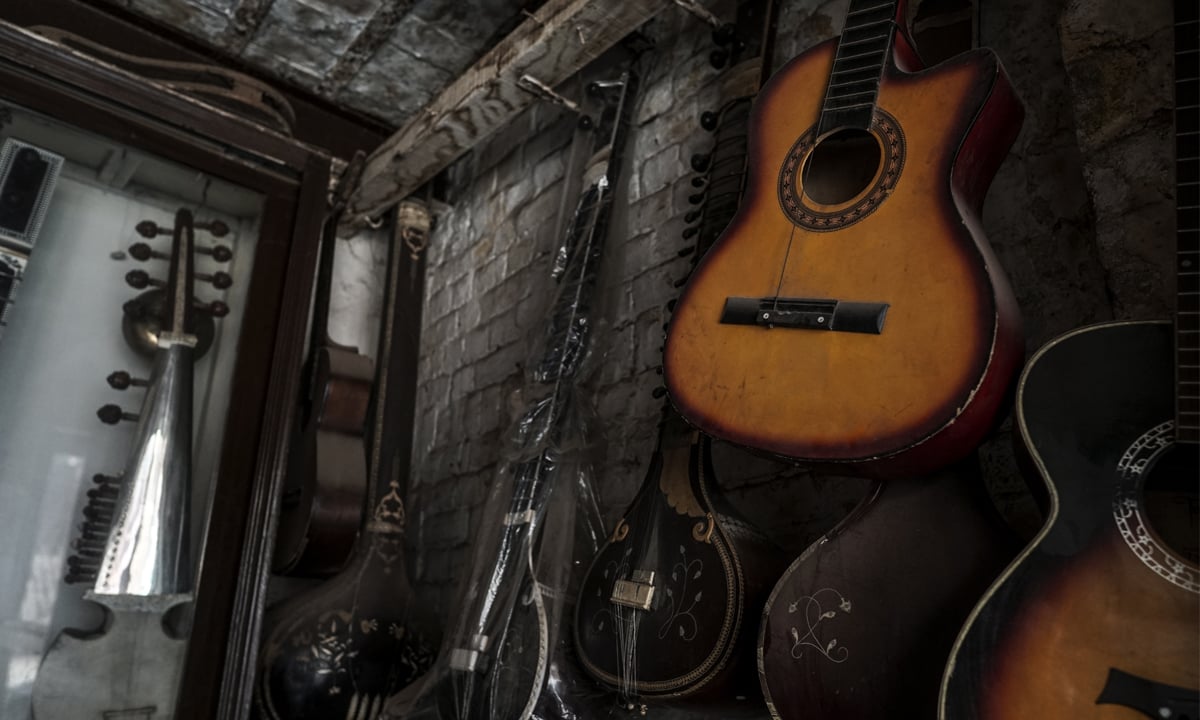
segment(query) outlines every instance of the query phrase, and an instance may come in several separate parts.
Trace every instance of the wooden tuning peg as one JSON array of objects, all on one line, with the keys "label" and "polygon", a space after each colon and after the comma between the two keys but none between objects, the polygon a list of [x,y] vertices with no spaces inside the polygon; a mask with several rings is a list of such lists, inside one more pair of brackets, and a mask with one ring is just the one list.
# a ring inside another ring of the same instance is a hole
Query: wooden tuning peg
[{"label": "wooden tuning peg", "polygon": [[124,390],[130,387],[145,387],[149,385],[148,380],[133,378],[127,371],[115,371],[106,378],[107,383],[114,389],[120,390]]},{"label": "wooden tuning peg", "polygon": [[156,287],[165,287],[165,282],[151,278],[145,271],[139,270],[132,270],[125,275],[125,279],[128,285],[136,289],[144,289],[151,286]]},{"label": "wooden tuning peg", "polygon": [[715,131],[717,128],[719,116],[716,112],[710,111],[704,111],[700,117],[700,124],[702,128],[708,131]]},{"label": "wooden tuning peg", "polygon": [[211,247],[197,247],[196,252],[200,254],[211,256],[214,261],[221,263],[227,262],[232,259],[233,255],[232,251],[228,246],[222,245],[216,245]]},{"label": "wooden tuning peg", "polygon": [[225,223],[219,220],[212,220],[214,221],[193,222],[193,228],[201,230],[205,230],[215,237],[223,237],[228,234],[229,228]]},{"label": "wooden tuning peg", "polygon": [[232,277],[226,273],[219,271],[211,274],[199,273],[194,273],[194,278],[198,280],[211,283],[216,289],[226,289],[232,286],[233,282]]},{"label": "wooden tuning peg", "polygon": [[708,167],[712,157],[708,154],[701,153],[697,153],[692,155],[690,162],[692,168],[697,172],[705,172]]},{"label": "wooden tuning peg", "polygon": [[201,312],[205,312],[211,315],[215,318],[222,318],[228,315],[229,309],[227,304],[219,300],[208,302],[203,302],[198,300],[194,300],[193,308]]},{"label": "wooden tuning peg", "polygon": [[114,425],[123,420],[128,421],[137,421],[139,418],[138,414],[125,412],[122,408],[114,404],[107,404],[98,409],[97,414],[98,418],[105,424]]},{"label": "wooden tuning peg", "polygon": [[170,228],[161,227],[153,221],[149,220],[145,220],[138,223],[135,228],[138,233],[144,237],[149,238],[153,238],[159,235],[170,235],[174,231]]},{"label": "wooden tuning peg", "polygon": [[666,388],[663,386],[656,386],[652,392],[652,396],[656,399],[662,398],[666,393]]}]

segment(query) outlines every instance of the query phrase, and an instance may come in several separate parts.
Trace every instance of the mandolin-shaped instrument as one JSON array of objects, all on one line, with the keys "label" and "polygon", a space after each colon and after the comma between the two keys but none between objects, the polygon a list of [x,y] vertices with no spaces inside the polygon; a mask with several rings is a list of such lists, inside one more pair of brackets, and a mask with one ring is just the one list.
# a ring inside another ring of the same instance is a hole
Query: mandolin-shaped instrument
[{"label": "mandolin-shaped instrument", "polygon": [[337,225],[348,197],[360,175],[365,157],[359,152],[340,176],[322,231],[322,242],[315,293],[309,355],[305,365],[296,434],[290,444],[289,459],[276,536],[273,564],[274,572],[296,575],[328,576],[342,568],[349,560],[362,520],[367,490],[364,438],[375,363],[355,348],[339,345],[329,337],[328,326]]},{"label": "mandolin-shaped instrument", "polygon": [[1023,354],[1017,308],[1010,289],[979,227],[980,206],[990,181],[1019,128],[1022,109],[995,54],[975,50],[916,73],[906,43],[895,33],[898,1],[852,0],[842,35],[800,55],[776,73],[757,96],[750,122],[750,173],[743,202],[733,222],[691,275],[670,324],[663,361],[668,390],[678,411],[712,437],[809,463],[854,463],[847,471],[878,475],[911,475],[955,461],[970,452],[991,426]]},{"label": "mandolin-shaped instrument", "polygon": [[[668,405],[663,411],[657,444],[641,489],[593,561],[579,591],[574,628],[580,662],[592,677],[622,695],[623,702],[633,709],[670,704],[720,711],[722,717],[763,712],[752,654],[758,611],[783,565],[783,555],[764,535],[737,514],[724,498],[714,475],[710,440],[691,429]],[[760,83],[774,20],[774,3],[769,0],[749,0],[739,3],[736,25],[718,27],[713,36],[721,46],[716,59],[730,61],[720,83],[724,104],[718,112],[705,114],[701,123],[716,134],[711,153],[697,156],[693,164],[706,170],[693,181],[701,190],[693,197],[701,206],[689,213],[685,238],[695,238],[685,253],[700,258],[736,213],[745,177],[747,124],[751,99]]]},{"label": "mandolin-shaped instrument", "polygon": [[[436,619],[414,600],[404,560],[405,512],[401,483],[408,473],[411,443],[401,429],[411,426],[416,379],[414,338],[403,334],[403,313],[420,313],[421,283],[404,279],[416,277],[417,250],[424,247],[432,220],[424,203],[409,198],[397,207],[395,236],[390,247],[369,430],[371,438],[367,470],[367,511],[347,565],[327,580],[269,610],[264,619],[264,642],[255,684],[258,709],[266,720],[326,719],[372,720],[378,716],[386,699],[423,674],[435,658],[440,632]],[[408,264],[414,273],[401,272]]]},{"label": "mandolin-shaped instrument", "polygon": [[1200,123],[1200,82],[1196,70],[1200,47],[1200,10],[1194,2],[1176,1],[1176,52],[1177,310],[1175,322],[1116,322],[1077,329],[1053,340],[1033,355],[1019,383],[1016,413],[1019,439],[1047,492],[1050,506],[1045,526],[982,598],[960,634],[944,678],[938,718],[945,720],[1014,720],[1035,717],[1098,720],[1180,719],[1200,717],[1200,345],[1200,151],[1196,133]]},{"label": "mandolin-shaped instrument", "polygon": [[[157,334],[153,368],[149,380],[137,379],[120,370],[107,378],[112,388],[146,387],[140,413],[125,412],[117,405],[105,405],[97,414],[108,425],[130,419],[138,423],[129,459],[121,476],[95,475],[73,556],[68,559],[67,583],[90,583],[84,597],[104,608],[107,620],[99,631],[65,630],[53,643],[42,662],[33,691],[33,711],[38,720],[91,720],[102,717],[172,718],[187,639],[178,630],[179,615],[192,600],[193,573],[189,539],[191,481],[193,362],[198,339],[194,331],[197,313],[225,314],[223,303],[197,304],[193,297],[195,239],[194,230],[214,228],[215,223],[196,223],[188,210],[180,208],[175,217],[170,254],[168,280],[146,282],[163,288],[167,320]],[[133,271],[126,276],[131,286],[141,287],[144,273]]]}]

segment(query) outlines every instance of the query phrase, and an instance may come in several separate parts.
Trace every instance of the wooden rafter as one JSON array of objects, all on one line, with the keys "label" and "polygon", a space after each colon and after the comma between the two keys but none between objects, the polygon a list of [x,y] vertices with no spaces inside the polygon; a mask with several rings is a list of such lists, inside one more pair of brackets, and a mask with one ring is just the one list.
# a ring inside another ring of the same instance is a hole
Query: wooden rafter
[{"label": "wooden rafter", "polygon": [[388,40],[403,17],[408,14],[414,4],[414,0],[395,0],[382,3],[362,30],[347,49],[341,54],[333,68],[328,71],[318,87],[318,93],[330,99],[336,99],[337,94],[359,71],[362,67]]},{"label": "wooden rafter", "polygon": [[445,89],[370,155],[359,186],[351,197],[346,225],[355,227],[398,202],[536,100],[534,96],[519,88],[516,80],[528,73],[549,86],[557,86],[664,8],[672,4],[672,0],[549,0]]}]

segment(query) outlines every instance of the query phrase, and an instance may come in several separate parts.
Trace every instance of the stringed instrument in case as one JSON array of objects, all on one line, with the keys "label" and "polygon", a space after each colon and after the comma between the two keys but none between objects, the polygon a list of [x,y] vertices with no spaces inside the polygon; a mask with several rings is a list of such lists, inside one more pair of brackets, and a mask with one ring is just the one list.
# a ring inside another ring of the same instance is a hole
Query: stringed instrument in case
[{"label": "stringed instrument in case", "polygon": [[1078,329],[1052,340],[1032,357],[1019,383],[1016,413],[1019,439],[1048,492],[1050,504],[1046,525],[981,600],[960,634],[944,678],[938,718],[945,720],[1015,720],[1034,717],[1099,720],[1200,718],[1200,565],[1200,270],[1200,80],[1195,72],[1200,51],[1200,8],[1192,1],[1176,1],[1177,314],[1174,322],[1115,322]]},{"label": "stringed instrument in case", "polygon": [[669,327],[663,360],[668,390],[677,410],[698,428],[715,437],[778,455],[816,463],[856,463],[850,471],[874,475],[909,476],[951,463],[970,452],[990,428],[1023,355],[1017,305],[979,226],[980,206],[989,183],[1018,130],[1023,110],[997,57],[989,50],[970,51],[924,71],[909,73],[911,53],[896,29],[897,1],[852,0],[842,35],[800,55],[773,76],[756,98],[750,126],[750,174],[742,206],[729,227],[691,275]]},{"label": "stringed instrument in case", "polygon": [[[693,430],[667,405],[663,410],[657,444],[641,489],[593,561],[580,589],[573,628],[580,662],[592,677],[621,694],[623,703],[632,709],[664,705],[685,705],[720,712],[722,717],[763,713],[752,652],[758,610],[785,560],[780,550],[730,506],[721,492],[714,473],[710,439]],[[776,10],[772,0],[746,0],[739,3],[737,24],[717,29],[713,38],[729,48],[730,66],[721,77],[721,96],[727,100],[718,112],[704,114],[701,124],[716,131],[711,154],[697,156],[694,164],[707,170],[693,182],[704,189],[692,197],[703,204],[688,214],[685,238],[696,238],[683,254],[701,257],[736,213],[745,177],[747,129],[750,101],[761,82]]]},{"label": "stringed instrument in case", "polygon": [[274,572],[295,575],[328,576],[342,568],[349,559],[360,528],[367,491],[367,472],[364,440],[375,362],[355,349],[337,344],[327,334],[337,225],[348,196],[362,170],[365,157],[360,151],[342,173],[322,230],[322,241],[313,312],[312,345],[304,370],[304,387],[296,433],[290,445],[286,480],[280,507],[273,562]]}]

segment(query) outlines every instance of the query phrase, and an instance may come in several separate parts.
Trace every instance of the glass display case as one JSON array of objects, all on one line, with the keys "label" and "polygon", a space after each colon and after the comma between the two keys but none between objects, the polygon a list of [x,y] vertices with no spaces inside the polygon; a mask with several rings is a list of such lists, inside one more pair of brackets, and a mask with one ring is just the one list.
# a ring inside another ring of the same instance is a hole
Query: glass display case
[{"label": "glass display case", "polygon": [[136,717],[161,718],[244,716],[248,696],[237,671],[252,667],[263,601],[271,525],[297,388],[319,231],[333,161],[326,154],[270,130],[0,21],[0,227],[15,213],[30,232],[0,233],[0,543],[0,718]]}]

